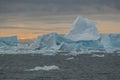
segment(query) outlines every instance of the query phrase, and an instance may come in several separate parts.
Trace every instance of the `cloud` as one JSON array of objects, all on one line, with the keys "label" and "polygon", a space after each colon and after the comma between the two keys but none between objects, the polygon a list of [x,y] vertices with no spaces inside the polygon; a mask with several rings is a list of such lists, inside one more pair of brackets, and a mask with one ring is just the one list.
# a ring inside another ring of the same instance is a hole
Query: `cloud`
[{"label": "cloud", "polygon": [[11,26],[0,26],[0,29],[23,29],[23,28]]},{"label": "cloud", "polygon": [[38,30],[38,28],[32,28],[28,27],[27,29],[27,27],[23,27],[13,26],[0,26],[0,29],[18,29],[31,30]]},{"label": "cloud", "polygon": [[120,4],[119,6],[120,0],[108,0],[110,1],[106,0],[0,0],[0,15],[3,16],[13,16],[20,17],[18,16],[22,17],[20,16],[27,17],[25,16],[30,17],[36,17],[51,16],[68,15],[72,15],[85,14],[89,15],[94,14],[107,14],[120,13]]},{"label": "cloud", "polygon": [[108,0],[110,1],[106,0],[18,0],[20,1],[16,0],[1,0],[0,5],[0,14],[11,14],[22,15],[20,14],[27,15],[37,15],[42,16],[51,15],[68,14],[76,14],[80,13],[84,14],[85,12],[85,14],[102,13],[107,13],[112,12],[110,13],[120,12],[120,4],[119,6],[120,0]]},{"label": "cloud", "polygon": [[41,26],[43,27],[39,26],[31,26],[27,27],[29,26],[21,27],[16,26],[18,25],[14,26],[9,26],[5,25],[7,26],[3,25],[5,26],[0,26],[0,29],[11,29],[24,30],[36,31],[40,31],[38,30],[43,31],[49,31],[62,30],[68,28],[64,26],[58,26],[60,24],[57,24],[57,26],[51,26],[52,25],[46,26]]}]

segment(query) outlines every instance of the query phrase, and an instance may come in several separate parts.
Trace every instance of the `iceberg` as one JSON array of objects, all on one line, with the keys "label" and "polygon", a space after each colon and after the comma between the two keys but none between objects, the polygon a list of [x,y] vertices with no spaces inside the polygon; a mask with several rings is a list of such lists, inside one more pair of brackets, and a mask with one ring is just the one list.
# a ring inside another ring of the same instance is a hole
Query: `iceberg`
[{"label": "iceberg", "polygon": [[18,43],[17,38],[17,36],[6,36],[4,37],[0,37],[0,47],[7,46],[17,46],[17,41]]},{"label": "iceberg", "polygon": [[96,25],[95,27],[94,23],[87,19],[85,19],[81,17],[77,17],[77,18],[73,24],[73,25],[69,33],[65,35],[58,34],[54,32],[52,33],[46,34],[42,36],[38,36],[35,40],[34,38],[32,45],[31,43],[31,47],[32,49],[41,50],[54,50],[69,51],[74,51],[72,50],[77,51],[75,50],[79,51],[85,49],[96,49],[94,50],[103,48],[102,44],[101,44],[99,39],[100,37],[100,35],[98,31],[97,30]]},{"label": "iceberg", "polygon": [[92,57],[105,57],[105,54],[92,54]]},{"label": "iceberg", "polygon": [[73,57],[68,57],[70,58],[66,58],[66,60],[73,60],[75,58]]},{"label": "iceberg", "polygon": [[95,25],[92,21],[89,20],[79,16],[80,17],[77,17],[73,24],[69,33],[65,35],[65,37],[74,41],[87,40],[96,40],[100,38],[100,35]]},{"label": "iceberg", "polygon": [[39,36],[35,39],[33,41],[31,45],[31,48],[35,50],[41,50],[46,51],[50,50],[61,51],[65,52],[76,51],[93,50],[94,50],[98,51],[96,50],[105,51],[107,49],[116,49],[114,48],[120,49],[120,44],[117,43],[120,43],[120,34],[100,34],[97,29],[94,23],[91,21],[87,19],[85,19],[82,17],[77,17],[77,18],[74,22],[69,33],[64,35],[58,34],[54,32],[52,33],[46,34],[42,36]]}]

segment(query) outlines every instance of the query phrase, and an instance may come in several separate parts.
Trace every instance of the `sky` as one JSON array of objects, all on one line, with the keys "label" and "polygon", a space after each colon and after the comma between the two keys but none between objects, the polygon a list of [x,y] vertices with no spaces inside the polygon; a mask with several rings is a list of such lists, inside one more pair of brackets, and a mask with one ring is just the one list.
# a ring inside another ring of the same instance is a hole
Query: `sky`
[{"label": "sky", "polygon": [[34,38],[38,36],[52,32],[56,32],[62,34],[66,34],[68,33],[73,22],[76,18],[78,16],[82,16],[91,20],[95,23],[100,33],[120,33],[120,0],[0,0],[0,36],[15,35],[17,35],[19,39],[29,39]]}]

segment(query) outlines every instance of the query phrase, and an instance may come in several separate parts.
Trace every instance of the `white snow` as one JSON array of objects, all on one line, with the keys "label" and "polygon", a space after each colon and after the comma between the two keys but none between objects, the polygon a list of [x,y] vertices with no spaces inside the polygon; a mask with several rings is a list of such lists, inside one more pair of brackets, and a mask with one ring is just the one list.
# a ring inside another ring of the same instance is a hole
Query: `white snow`
[{"label": "white snow", "polygon": [[78,16],[76,20],[74,22],[69,33],[66,35],[65,36],[65,37],[74,41],[85,40],[97,40],[100,36],[98,31],[94,23],[91,21],[82,17]]},{"label": "white snow", "polygon": [[59,70],[59,67],[55,65],[50,65],[52,66],[46,66],[40,67],[38,66],[32,69],[27,69],[24,71],[37,71],[42,70],[46,71],[53,70]]}]

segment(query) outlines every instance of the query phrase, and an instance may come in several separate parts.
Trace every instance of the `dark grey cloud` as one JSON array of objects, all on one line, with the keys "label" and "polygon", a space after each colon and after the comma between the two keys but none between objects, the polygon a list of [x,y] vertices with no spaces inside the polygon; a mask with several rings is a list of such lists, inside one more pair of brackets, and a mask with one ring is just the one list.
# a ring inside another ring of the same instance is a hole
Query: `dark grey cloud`
[{"label": "dark grey cloud", "polygon": [[[120,0],[0,0],[0,24],[6,24],[9,22],[13,23],[17,22],[21,23],[25,23],[30,24],[28,23],[39,24],[37,23],[46,24],[50,24],[65,23],[72,22],[73,18],[74,18],[79,15],[88,15],[86,16],[94,15],[99,14],[97,15],[102,15],[106,14],[107,15],[112,14],[112,15],[120,13]],[[97,17],[93,17],[93,19],[100,18],[98,19],[104,20],[104,19],[108,20],[113,19],[119,21],[120,21],[119,17],[115,16],[99,16]],[[2,26],[0,25],[0,28],[9,29],[27,29],[36,30],[39,29],[35,27],[31,28],[25,28],[8,26]],[[31,25],[30,27],[32,27]]]},{"label": "dark grey cloud", "polygon": [[38,15],[38,14],[43,16],[43,15],[47,16],[45,15],[63,14],[67,14],[84,13],[88,14],[91,13],[108,13],[113,10],[114,12],[116,11],[120,11],[120,0],[0,0],[0,14],[21,14],[25,15],[23,14],[34,15]]}]

